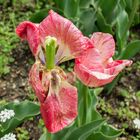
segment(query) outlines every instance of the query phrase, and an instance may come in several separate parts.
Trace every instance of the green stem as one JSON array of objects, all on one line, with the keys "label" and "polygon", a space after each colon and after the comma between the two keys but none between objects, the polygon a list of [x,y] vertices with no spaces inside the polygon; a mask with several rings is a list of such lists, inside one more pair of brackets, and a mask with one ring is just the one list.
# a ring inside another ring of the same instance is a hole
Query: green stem
[{"label": "green stem", "polygon": [[84,125],[87,121],[87,117],[88,105],[88,101],[89,103],[88,98],[88,92],[89,94],[88,90],[89,90],[87,86],[83,85],[82,89],[83,93],[83,102],[84,106],[83,111],[84,109],[83,119],[83,123]]},{"label": "green stem", "polygon": [[56,39],[52,37],[47,37],[46,42],[45,40],[46,48],[46,53],[45,51],[46,55],[46,68],[49,69],[53,69],[55,65],[55,59],[56,45],[57,47],[56,43]]}]

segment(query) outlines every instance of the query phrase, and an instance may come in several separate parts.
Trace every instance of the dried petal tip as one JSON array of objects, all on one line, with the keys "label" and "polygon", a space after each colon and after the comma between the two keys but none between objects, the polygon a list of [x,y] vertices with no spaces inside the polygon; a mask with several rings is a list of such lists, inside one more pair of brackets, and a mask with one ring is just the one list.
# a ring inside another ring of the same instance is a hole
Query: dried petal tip
[{"label": "dried petal tip", "polygon": [[26,40],[28,41],[30,48],[34,56],[36,56],[38,54],[40,41],[39,36],[39,34],[38,25],[28,21],[25,21],[21,23],[17,26],[16,31],[16,33],[21,39]]}]

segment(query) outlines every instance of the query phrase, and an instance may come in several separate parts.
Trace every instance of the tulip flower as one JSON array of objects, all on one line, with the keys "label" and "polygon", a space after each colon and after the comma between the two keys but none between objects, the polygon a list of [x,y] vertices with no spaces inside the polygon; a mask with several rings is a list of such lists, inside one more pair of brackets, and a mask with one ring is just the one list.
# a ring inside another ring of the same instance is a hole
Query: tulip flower
[{"label": "tulip flower", "polygon": [[17,35],[22,39],[28,41],[30,48],[36,60],[35,64],[32,67],[29,74],[29,81],[37,96],[40,102],[41,108],[41,113],[46,126],[49,132],[54,133],[62,129],[69,124],[76,118],[77,114],[77,89],[71,83],[73,78],[68,78],[66,74],[58,65],[63,62],[80,56],[81,54],[89,48],[93,47],[92,42],[88,38],[83,36],[81,32],[76,27],[72,22],[62,17],[53,11],[51,10],[48,15],[40,24],[36,24],[28,21],[25,21],[19,24],[16,30]]},{"label": "tulip flower", "polygon": [[77,76],[84,84],[90,87],[97,87],[102,86],[109,83],[123,70],[125,66],[130,66],[132,63],[132,61],[128,60],[115,60],[114,62],[112,56],[114,55],[115,47],[115,43],[113,38],[111,34],[98,32],[97,33],[93,33],[91,40],[94,46],[93,48],[88,49],[85,53],[75,60],[75,65],[74,69]]},{"label": "tulip flower", "polygon": [[76,27],[72,22],[59,15],[51,10],[48,15],[40,24],[36,24],[28,21],[25,21],[19,24],[16,30],[17,35],[22,39],[28,41],[31,50],[36,60],[30,71],[29,76],[29,81],[36,94],[40,103],[40,108],[42,117],[49,132],[53,133],[57,132],[61,130],[72,122],[76,118],[77,114],[77,89],[72,85],[74,81],[73,74],[68,75],[72,77],[67,77],[67,75],[59,66],[59,64],[68,60],[75,59],[75,65],[74,69],[77,76],[84,84],[91,87],[95,87],[104,85],[112,81],[119,73],[124,67],[130,65],[132,62],[128,60],[121,60],[113,61],[112,57],[114,54],[115,48],[115,44],[113,39],[110,34],[102,33],[94,33],[91,39],[84,36]]}]

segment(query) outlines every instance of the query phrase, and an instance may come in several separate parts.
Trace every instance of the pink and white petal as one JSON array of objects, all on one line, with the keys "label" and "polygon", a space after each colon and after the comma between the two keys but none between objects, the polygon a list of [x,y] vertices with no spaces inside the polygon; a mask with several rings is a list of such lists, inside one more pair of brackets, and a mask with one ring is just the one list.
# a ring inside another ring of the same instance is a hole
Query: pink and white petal
[{"label": "pink and white petal", "polygon": [[103,66],[102,61],[99,51],[95,48],[90,48],[92,49],[88,49],[88,50],[84,52],[84,54],[80,56],[80,57],[75,59],[75,63],[78,64],[76,63],[80,63],[89,69],[91,69],[95,71],[98,71],[103,72],[104,68],[104,64]]},{"label": "pink and white petal", "polygon": [[60,89],[58,93],[54,93],[53,89],[50,90],[48,96],[43,104],[42,102],[41,105],[41,113],[46,126],[49,132],[54,133],[55,133],[61,130],[68,125],[76,118],[77,114],[77,101],[78,103],[77,94],[77,89],[73,86],[66,82],[62,82]]},{"label": "pink and white petal", "polygon": [[30,48],[34,56],[36,56],[38,54],[40,42],[39,35],[38,25],[28,21],[25,21],[21,23],[17,26],[16,31],[16,33],[21,39],[26,40],[28,41]]},{"label": "pink and white petal", "polygon": [[86,67],[82,64],[80,63],[76,63],[74,69],[75,72],[78,78],[79,79],[80,79],[82,83],[90,87],[97,87],[102,86],[111,82],[116,76],[117,75],[112,75],[106,74],[100,71],[95,71],[97,70],[90,69]]},{"label": "pink and white petal", "polygon": [[122,71],[126,66],[130,66],[132,63],[132,61],[130,60],[117,60],[115,61],[114,61],[110,63],[108,63],[104,71],[106,74],[115,75]]},{"label": "pink and white petal", "polygon": [[94,47],[98,49],[101,55],[103,63],[104,62],[105,62],[114,55],[115,49],[115,43],[112,35],[107,33],[97,32],[95,34],[94,32],[91,38],[92,43],[93,41]]},{"label": "pink and white petal", "polygon": [[63,17],[51,10],[49,13],[48,17],[46,18],[40,23],[39,28],[41,38],[42,42],[42,44],[45,40],[46,36],[52,36],[56,38],[58,42],[59,47],[57,52],[56,57],[57,61],[64,61],[71,58],[79,56],[83,51],[90,47],[93,47],[93,45],[90,40],[82,35],[81,31],[79,31],[77,27],[70,21],[67,19]]},{"label": "pink and white petal", "polygon": [[36,62],[32,67],[29,73],[29,83],[30,83],[32,87],[35,92],[35,93],[38,98],[40,102],[44,102],[45,98],[46,98],[47,94],[43,86],[42,85],[41,81],[42,75],[42,74],[39,69],[39,66],[40,64]]}]

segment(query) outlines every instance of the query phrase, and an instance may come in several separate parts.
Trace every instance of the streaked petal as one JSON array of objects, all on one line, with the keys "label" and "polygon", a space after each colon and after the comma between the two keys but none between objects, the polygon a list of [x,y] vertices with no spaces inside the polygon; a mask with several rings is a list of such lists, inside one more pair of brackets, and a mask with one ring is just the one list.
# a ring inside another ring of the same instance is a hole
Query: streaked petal
[{"label": "streaked petal", "polygon": [[49,16],[42,21],[39,26],[40,34],[42,42],[43,43],[47,35],[48,36],[52,36],[56,38],[58,42],[59,47],[57,52],[56,57],[57,62],[63,62],[63,61],[71,59],[71,58],[79,56],[79,54],[88,48],[93,46],[90,40],[82,35],[81,31],[79,31],[75,25],[72,22],[65,18],[59,15],[53,11],[52,10],[49,12]]},{"label": "streaked petal", "polygon": [[113,38],[111,34],[99,32],[96,32],[95,34],[94,32],[91,38],[92,41],[94,45],[94,47],[98,49],[102,58],[102,61],[105,62],[114,55],[115,49],[115,43]]},{"label": "streaked petal", "polygon": [[103,72],[103,70],[104,64],[103,66],[102,61],[99,51],[95,48],[91,48],[93,49],[88,49],[88,50],[84,52],[84,54],[79,57],[80,58],[75,59],[76,64],[80,63],[86,67],[95,71],[98,71]]},{"label": "streaked petal", "polygon": [[44,102],[45,99],[47,95],[45,94],[47,94],[43,86],[42,85],[41,79],[42,77],[42,73],[40,73],[40,65],[37,61],[32,67],[29,74],[29,81],[31,85],[34,90],[36,95],[38,98],[40,102]]},{"label": "streaked petal", "polygon": [[110,63],[108,63],[104,71],[106,73],[112,75],[116,75],[121,71],[127,66],[129,66],[133,63],[132,62],[131,60],[118,60],[114,61]]},{"label": "streaked petal", "polygon": [[21,23],[17,26],[16,31],[17,34],[21,39],[26,40],[28,41],[30,48],[34,56],[36,56],[38,54],[40,41],[39,36],[39,34],[38,25],[28,21],[25,21]]},{"label": "streaked petal", "polygon": [[75,72],[76,73],[78,78],[80,79],[82,83],[90,87],[96,87],[104,85],[111,82],[115,77],[117,75],[112,75],[106,74],[102,72],[101,71],[103,70],[96,71],[96,68],[95,70],[89,69],[90,68],[84,66],[84,65],[80,63],[76,63],[74,68]]},{"label": "streaked petal", "polygon": [[77,89],[73,86],[69,84],[66,82],[62,82],[59,89],[59,91],[57,94],[51,87],[48,96],[43,104],[42,102],[41,105],[41,113],[46,126],[49,132],[54,133],[55,133],[61,130],[68,125],[76,118],[77,114]]},{"label": "streaked petal", "polygon": [[102,86],[111,82],[119,73],[125,66],[127,66],[131,65],[132,61],[126,60],[121,60],[113,61],[113,59],[111,58],[109,58],[105,66],[104,63],[103,64],[99,51],[95,48],[91,48],[93,49],[88,49],[85,53],[85,54],[81,56],[82,57],[76,59],[75,64],[74,70],[78,78],[86,85],[91,87],[95,87]]}]

